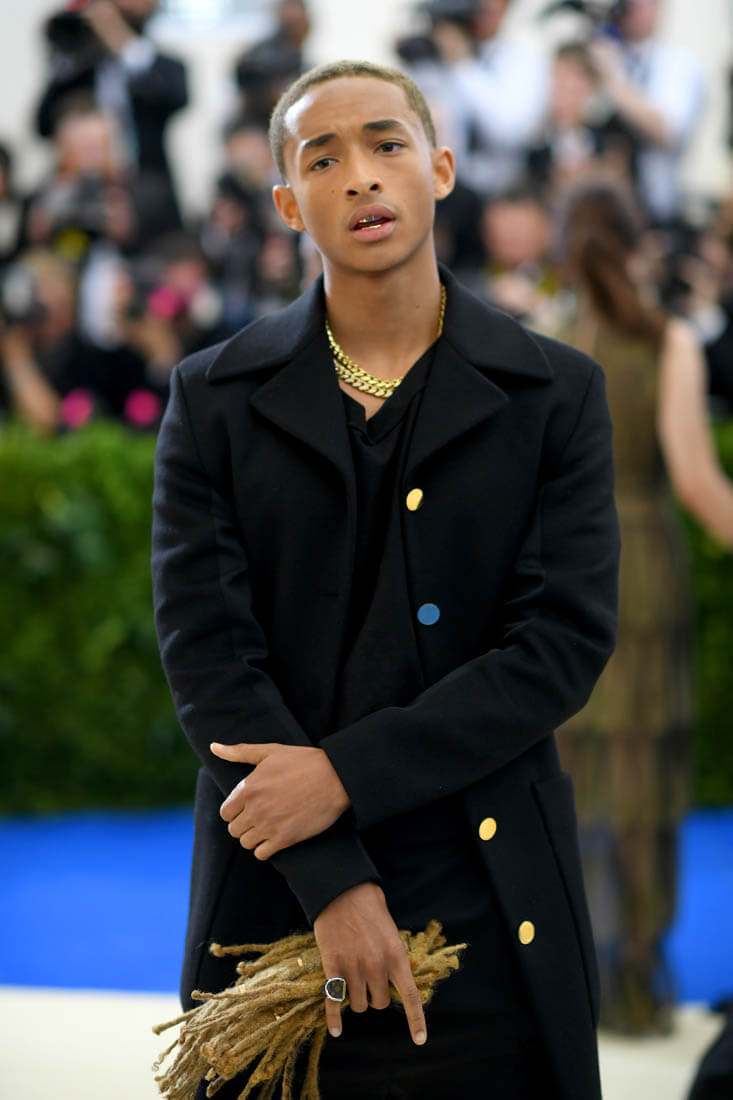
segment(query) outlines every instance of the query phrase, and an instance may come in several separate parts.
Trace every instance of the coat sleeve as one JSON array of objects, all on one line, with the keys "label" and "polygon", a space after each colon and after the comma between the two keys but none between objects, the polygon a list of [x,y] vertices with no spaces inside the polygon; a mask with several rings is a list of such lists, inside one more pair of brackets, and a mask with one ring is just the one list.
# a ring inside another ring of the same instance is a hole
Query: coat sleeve
[{"label": "coat sleeve", "polygon": [[320,741],[348,792],[359,828],[464,789],[511,762],[584,705],[613,648],[615,640],[619,538],[614,502],[611,434],[602,371],[594,365],[572,433],[539,488],[533,518],[516,561],[503,615],[502,645],[451,671],[405,706],[381,709]]},{"label": "coat sleeve", "polygon": [[[209,743],[276,742],[297,745],[311,744],[263,667],[267,657],[267,643],[253,612],[247,560],[229,504],[208,477],[197,450],[178,369],[171,379],[171,394],[157,444],[153,503],[152,566],[154,608],[161,656],[180,723],[192,745],[225,797],[252,768],[219,760],[209,752]],[[310,921],[339,893],[358,883],[380,879],[353,826],[353,816],[348,814],[319,836],[277,854],[270,861],[283,873]]]}]

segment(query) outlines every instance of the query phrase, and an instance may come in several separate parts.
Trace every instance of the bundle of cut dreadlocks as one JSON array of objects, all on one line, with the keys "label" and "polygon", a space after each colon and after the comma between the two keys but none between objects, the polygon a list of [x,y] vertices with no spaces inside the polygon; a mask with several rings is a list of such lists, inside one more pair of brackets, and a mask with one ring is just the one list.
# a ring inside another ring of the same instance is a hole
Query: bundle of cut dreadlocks
[{"label": "bundle of cut dreadlocks", "polygon": [[[246,1100],[257,1086],[261,1100],[273,1100],[280,1085],[282,1100],[292,1100],[296,1062],[304,1044],[311,1042],[300,1100],[319,1100],[318,1064],[326,1033],[323,986],[325,978],[313,933],[289,936],[272,944],[252,944],[233,947],[211,946],[211,951],[215,956],[259,954],[259,959],[237,963],[238,980],[219,994],[194,992],[192,996],[203,1003],[179,1017],[152,1029],[157,1034],[181,1024],[179,1036],[154,1064],[155,1071],[175,1051],[172,1065],[156,1077],[161,1094],[170,1100],[192,1100],[202,1078],[209,1082],[206,1095],[212,1098],[225,1083],[250,1066],[246,1085],[237,1100]],[[423,1004],[429,1001],[437,983],[459,967],[459,954],[466,944],[447,946],[439,922],[431,921],[423,933],[400,932]],[[400,1000],[393,988],[392,1000]]]}]

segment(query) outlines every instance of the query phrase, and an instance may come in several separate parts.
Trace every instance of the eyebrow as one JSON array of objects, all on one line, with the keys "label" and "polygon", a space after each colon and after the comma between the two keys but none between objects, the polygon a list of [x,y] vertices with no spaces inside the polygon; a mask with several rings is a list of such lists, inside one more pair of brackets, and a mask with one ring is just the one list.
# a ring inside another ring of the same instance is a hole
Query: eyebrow
[{"label": "eyebrow", "polygon": [[[398,120],[394,119],[382,119],[365,123],[362,129],[367,132],[381,132],[396,129],[406,131],[405,125]],[[327,132],[306,141],[301,147],[301,154],[310,150],[320,148],[327,144],[337,136],[334,132]]]},{"label": "eyebrow", "polygon": [[395,119],[384,119],[365,123],[363,130],[381,132],[381,131],[397,129],[405,131],[408,130],[403,123]]},{"label": "eyebrow", "polygon": [[305,152],[311,149],[319,148],[327,144],[336,137],[335,133],[329,132],[308,140],[301,145],[301,152]]}]

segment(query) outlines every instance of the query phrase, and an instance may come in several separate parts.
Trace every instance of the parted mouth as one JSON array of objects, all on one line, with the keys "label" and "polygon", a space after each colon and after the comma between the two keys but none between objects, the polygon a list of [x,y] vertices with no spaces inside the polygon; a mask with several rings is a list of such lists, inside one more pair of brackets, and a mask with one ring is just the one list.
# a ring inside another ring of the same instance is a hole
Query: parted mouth
[{"label": "parted mouth", "polygon": [[395,214],[385,206],[379,205],[371,205],[356,212],[349,221],[349,230],[369,229],[395,220]]}]

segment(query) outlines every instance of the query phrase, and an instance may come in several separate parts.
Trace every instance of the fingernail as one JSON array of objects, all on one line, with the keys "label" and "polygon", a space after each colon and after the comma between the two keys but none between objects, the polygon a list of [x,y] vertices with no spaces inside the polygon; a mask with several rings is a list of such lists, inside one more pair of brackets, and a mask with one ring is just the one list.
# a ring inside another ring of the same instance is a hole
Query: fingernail
[{"label": "fingernail", "polygon": [[425,1043],[427,1038],[426,1031],[421,1030],[416,1033],[415,1038],[415,1042],[421,1045]]},{"label": "fingernail", "polygon": [[341,1034],[341,1030],[335,1026],[332,1026],[329,1030],[331,1035],[335,1038],[339,1037]]}]

